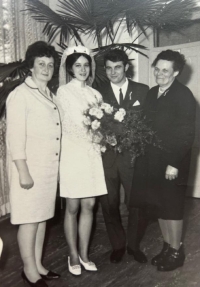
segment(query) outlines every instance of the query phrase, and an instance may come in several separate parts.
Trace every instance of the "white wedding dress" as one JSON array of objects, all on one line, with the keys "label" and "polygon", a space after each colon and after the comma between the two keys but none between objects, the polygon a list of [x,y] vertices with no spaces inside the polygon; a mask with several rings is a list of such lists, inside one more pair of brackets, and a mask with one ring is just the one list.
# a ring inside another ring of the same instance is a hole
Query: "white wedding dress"
[{"label": "white wedding dress", "polygon": [[83,122],[84,116],[84,111],[90,107],[95,106],[102,98],[99,92],[89,86],[81,87],[81,82],[75,79],[74,79],[69,83],[62,86],[58,89],[56,102],[59,108],[61,114],[62,126],[61,156],[60,161],[60,196],[70,198],[81,198],[92,197],[107,194],[106,184],[105,181],[101,155],[98,144],[93,143],[86,127]]}]

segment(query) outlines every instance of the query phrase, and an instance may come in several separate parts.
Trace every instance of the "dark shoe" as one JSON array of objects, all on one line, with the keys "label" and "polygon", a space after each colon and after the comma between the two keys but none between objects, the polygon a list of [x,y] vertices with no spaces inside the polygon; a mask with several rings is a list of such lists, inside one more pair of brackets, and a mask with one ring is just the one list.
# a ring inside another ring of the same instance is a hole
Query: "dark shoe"
[{"label": "dark shoe", "polygon": [[177,250],[171,247],[170,247],[167,255],[165,259],[161,264],[162,265],[158,265],[157,270],[160,271],[171,271],[177,269],[179,267],[183,266],[185,258],[184,249],[183,250],[183,246],[181,243],[181,247]]},{"label": "dark shoe", "polygon": [[42,279],[37,280],[35,283],[30,282],[28,278],[27,278],[25,273],[23,272],[25,271],[22,271],[21,276],[24,282],[26,282],[30,285],[28,286],[39,287],[48,287],[48,286],[44,280]]},{"label": "dark shoe", "polygon": [[151,264],[155,266],[161,265],[161,264],[167,255],[170,245],[171,244],[169,244],[165,242],[164,241],[163,247],[160,253],[154,257],[153,258],[152,257]]},{"label": "dark shoe", "polygon": [[129,247],[127,245],[127,252],[128,254],[133,256],[136,261],[140,263],[147,263],[148,261],[146,256],[140,249],[134,250],[133,250]]},{"label": "dark shoe", "polygon": [[119,263],[122,259],[123,255],[124,257],[125,252],[125,248],[120,248],[122,249],[114,250],[113,250],[110,256],[110,259],[111,263]]},{"label": "dark shoe", "polygon": [[54,272],[50,271],[45,275],[40,274],[40,276],[43,278],[41,279],[48,280],[56,279],[60,278],[60,275]]}]

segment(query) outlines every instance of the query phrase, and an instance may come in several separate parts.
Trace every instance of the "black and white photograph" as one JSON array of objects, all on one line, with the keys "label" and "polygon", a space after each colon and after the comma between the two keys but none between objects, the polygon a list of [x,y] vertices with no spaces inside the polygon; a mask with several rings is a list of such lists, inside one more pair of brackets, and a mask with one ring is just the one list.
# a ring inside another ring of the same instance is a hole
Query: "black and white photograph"
[{"label": "black and white photograph", "polygon": [[132,287],[185,287],[200,286],[200,68],[200,0],[0,0],[0,287]]}]

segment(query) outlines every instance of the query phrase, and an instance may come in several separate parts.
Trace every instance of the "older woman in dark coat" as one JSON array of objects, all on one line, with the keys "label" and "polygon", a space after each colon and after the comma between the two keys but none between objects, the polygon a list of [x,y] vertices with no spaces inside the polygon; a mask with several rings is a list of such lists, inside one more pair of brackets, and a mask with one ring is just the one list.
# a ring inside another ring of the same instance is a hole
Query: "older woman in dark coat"
[{"label": "older woman in dark coat", "polygon": [[145,105],[145,112],[147,116],[162,143],[162,150],[157,147],[149,146],[146,154],[137,160],[133,179],[131,205],[143,207],[152,210],[156,213],[164,240],[163,248],[161,252],[152,259],[152,264],[156,266],[159,271],[168,271],[173,270],[183,265],[185,258],[182,241],[182,233],[185,191],[187,183],[191,149],[194,137],[195,115],[195,100],[190,90],[179,82],[176,78],[183,68],[185,63],[185,57],[178,52],[167,50],[159,54],[153,63],[155,79],[158,85],[154,87],[149,91]]}]

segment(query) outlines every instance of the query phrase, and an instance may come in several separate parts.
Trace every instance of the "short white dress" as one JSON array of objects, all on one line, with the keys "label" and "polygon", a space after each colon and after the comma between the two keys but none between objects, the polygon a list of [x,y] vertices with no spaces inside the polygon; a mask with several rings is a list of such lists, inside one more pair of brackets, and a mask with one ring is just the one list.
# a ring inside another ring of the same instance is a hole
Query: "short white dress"
[{"label": "short white dress", "polygon": [[83,122],[83,117],[84,111],[90,107],[95,106],[102,98],[99,92],[89,86],[81,87],[81,84],[78,80],[74,79],[69,83],[62,86],[58,89],[56,102],[60,110],[61,115],[62,127],[61,155],[60,162],[60,196],[67,198],[82,198],[93,197],[107,194],[107,190],[105,180],[101,154],[98,145],[92,142],[91,136],[88,133],[88,131]]},{"label": "short white dress", "polygon": [[[22,84],[9,94],[7,101],[7,139],[7,169],[10,189],[11,219],[11,224],[21,224],[39,222],[44,221],[54,216],[58,179],[58,173],[60,149],[61,129],[60,116],[59,111],[55,103],[41,94],[32,79],[28,77],[23,84]],[[34,186],[28,190],[21,188],[19,181],[19,174],[15,165],[14,160],[21,160],[26,160],[29,170],[34,182]]]}]

